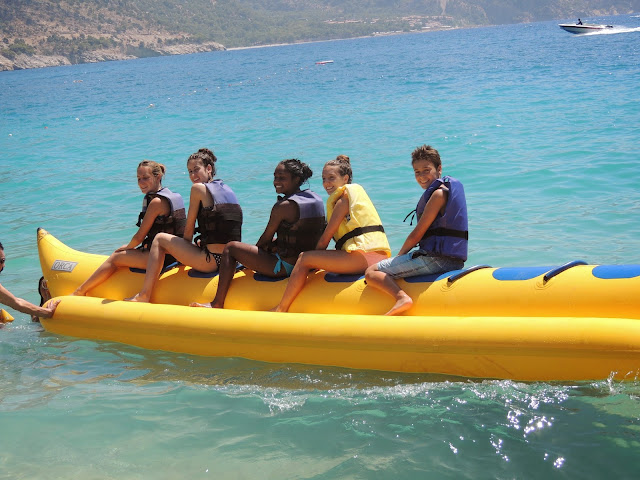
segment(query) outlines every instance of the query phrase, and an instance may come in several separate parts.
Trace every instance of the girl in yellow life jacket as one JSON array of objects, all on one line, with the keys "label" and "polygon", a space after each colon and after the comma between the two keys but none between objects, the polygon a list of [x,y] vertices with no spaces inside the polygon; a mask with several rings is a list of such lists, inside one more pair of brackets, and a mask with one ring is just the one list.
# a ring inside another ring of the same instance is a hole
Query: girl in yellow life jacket
[{"label": "girl in yellow life jacket", "polygon": [[[316,246],[316,250],[306,251],[300,254],[289,279],[287,287],[279,304],[273,311],[286,312],[304,286],[309,272],[314,269],[323,269],[330,272],[342,274],[363,274],[368,267],[375,264],[379,261],[390,257],[391,251],[379,215],[365,191],[360,185],[352,183],[352,172],[349,157],[340,154],[335,160],[331,160],[325,164],[322,174],[323,186],[329,195],[327,202],[327,213],[328,223]],[[336,243],[336,250],[325,250],[333,237]]]}]

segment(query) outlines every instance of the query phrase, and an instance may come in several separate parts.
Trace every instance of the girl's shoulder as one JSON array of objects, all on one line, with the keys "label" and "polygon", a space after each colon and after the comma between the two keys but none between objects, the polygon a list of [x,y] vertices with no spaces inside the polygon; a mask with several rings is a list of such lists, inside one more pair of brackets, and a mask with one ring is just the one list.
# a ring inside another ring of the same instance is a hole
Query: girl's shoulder
[{"label": "girl's shoulder", "polygon": [[191,193],[196,192],[201,194],[205,194],[208,190],[205,183],[193,183],[191,187]]},{"label": "girl's shoulder", "polygon": [[353,183],[345,185],[345,193],[355,199],[360,198],[368,199],[369,197],[364,187],[357,183]]},{"label": "girl's shoulder", "polygon": [[156,193],[152,193],[154,194],[149,194],[149,206],[150,206],[155,203],[156,204],[161,204],[163,201],[168,202],[168,199],[165,197]]},{"label": "girl's shoulder", "polygon": [[297,203],[293,200],[292,199],[287,197],[288,198],[279,198],[274,204],[271,211],[284,210],[292,208],[297,207]]}]

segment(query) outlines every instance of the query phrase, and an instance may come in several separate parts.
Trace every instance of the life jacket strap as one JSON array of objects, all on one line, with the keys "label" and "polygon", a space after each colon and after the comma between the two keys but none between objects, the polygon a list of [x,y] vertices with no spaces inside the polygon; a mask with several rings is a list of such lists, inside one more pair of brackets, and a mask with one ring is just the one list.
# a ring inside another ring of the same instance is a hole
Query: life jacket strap
[{"label": "life jacket strap", "polygon": [[412,226],[412,223],[415,218],[417,214],[417,209],[415,209],[413,210],[407,214],[403,221],[403,224],[411,215],[410,226]]},{"label": "life jacket strap", "polygon": [[436,228],[434,229],[428,229],[423,238],[427,238],[433,236],[447,236],[465,239],[468,240],[468,231],[464,231],[445,228]]},{"label": "life jacket strap", "polygon": [[367,233],[379,231],[384,233],[384,229],[382,225],[370,225],[372,226],[359,227],[349,232],[342,237],[338,240],[336,242],[335,246],[336,250],[341,250],[343,245],[349,240],[357,236]]}]

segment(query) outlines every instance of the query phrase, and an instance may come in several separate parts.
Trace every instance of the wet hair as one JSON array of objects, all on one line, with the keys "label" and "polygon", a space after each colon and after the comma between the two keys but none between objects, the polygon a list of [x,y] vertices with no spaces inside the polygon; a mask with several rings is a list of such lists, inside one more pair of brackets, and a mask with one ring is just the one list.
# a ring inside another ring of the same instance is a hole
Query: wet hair
[{"label": "wet hair", "polygon": [[309,166],[298,159],[292,158],[294,159],[286,159],[278,163],[283,166],[287,172],[288,171],[294,178],[299,178],[299,182],[298,187],[308,180],[312,176],[313,172]]},{"label": "wet hair", "polygon": [[4,250],[4,248],[1,242],[0,243],[0,250]]},{"label": "wet hair", "polygon": [[433,164],[436,169],[441,167],[441,161],[440,156],[437,150],[430,146],[426,144],[416,148],[411,154],[412,160],[412,166],[415,162],[423,160],[427,161]]},{"label": "wet hair", "polygon": [[188,157],[187,164],[193,160],[200,160],[204,166],[210,165],[212,168],[212,176],[215,176],[216,172],[216,168],[215,163],[217,162],[217,158],[214,153],[210,149],[206,148],[201,148],[197,151]]},{"label": "wet hair", "polygon": [[[43,276],[41,276],[38,282],[38,292],[40,296],[40,306],[43,306],[45,302],[51,298],[50,294],[47,295],[48,291],[48,289],[46,285],[45,280]],[[43,298],[48,295],[48,298]],[[45,295],[42,294],[45,293]],[[45,291],[46,288],[46,293]]]},{"label": "wet hair", "polygon": [[165,175],[166,169],[164,165],[159,163],[152,160],[146,160],[146,159],[139,163],[138,168],[143,167],[149,167],[154,177],[159,177],[162,181],[162,177]]},{"label": "wet hair", "polygon": [[341,154],[334,159],[326,162],[325,166],[337,166],[340,176],[348,175],[348,179],[347,183],[352,183],[352,170],[349,157]]}]

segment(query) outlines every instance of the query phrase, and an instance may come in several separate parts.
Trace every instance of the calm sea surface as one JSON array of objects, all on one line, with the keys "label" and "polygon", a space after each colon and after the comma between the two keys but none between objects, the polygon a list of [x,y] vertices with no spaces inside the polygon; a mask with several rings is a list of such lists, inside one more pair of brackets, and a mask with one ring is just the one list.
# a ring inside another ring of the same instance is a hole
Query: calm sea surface
[{"label": "calm sea surface", "polygon": [[[219,157],[218,174],[236,190],[245,212],[244,240],[256,242],[276,197],[271,183],[274,166],[283,158],[299,157],[314,169],[311,187],[324,195],[319,176],[324,162],[342,152],[352,158],[355,180],[365,187],[377,206],[396,252],[411,228],[402,222],[421,194],[410,169],[410,152],[425,142],[440,150],[445,172],[464,181],[470,211],[470,257],[467,265],[519,266],[558,265],[577,258],[593,263],[640,263],[640,19],[637,15],[594,19],[623,26],[605,34],[574,36],[559,29],[556,22],[416,34],[0,73],[0,192],[3,216],[0,235],[8,260],[0,281],[18,295],[37,303],[36,284],[40,275],[36,244],[36,227],[43,227],[74,248],[106,255],[132,237],[141,200],[134,173],[138,162],[147,157],[167,165],[165,185],[188,196],[187,156],[201,147],[211,147]],[[181,478],[253,479],[576,478],[637,478],[640,461],[640,382],[523,383],[373,372],[197,357],[144,350],[113,343],[85,341],[48,334],[20,313],[14,323],[0,331],[0,478],[166,479]]]}]

